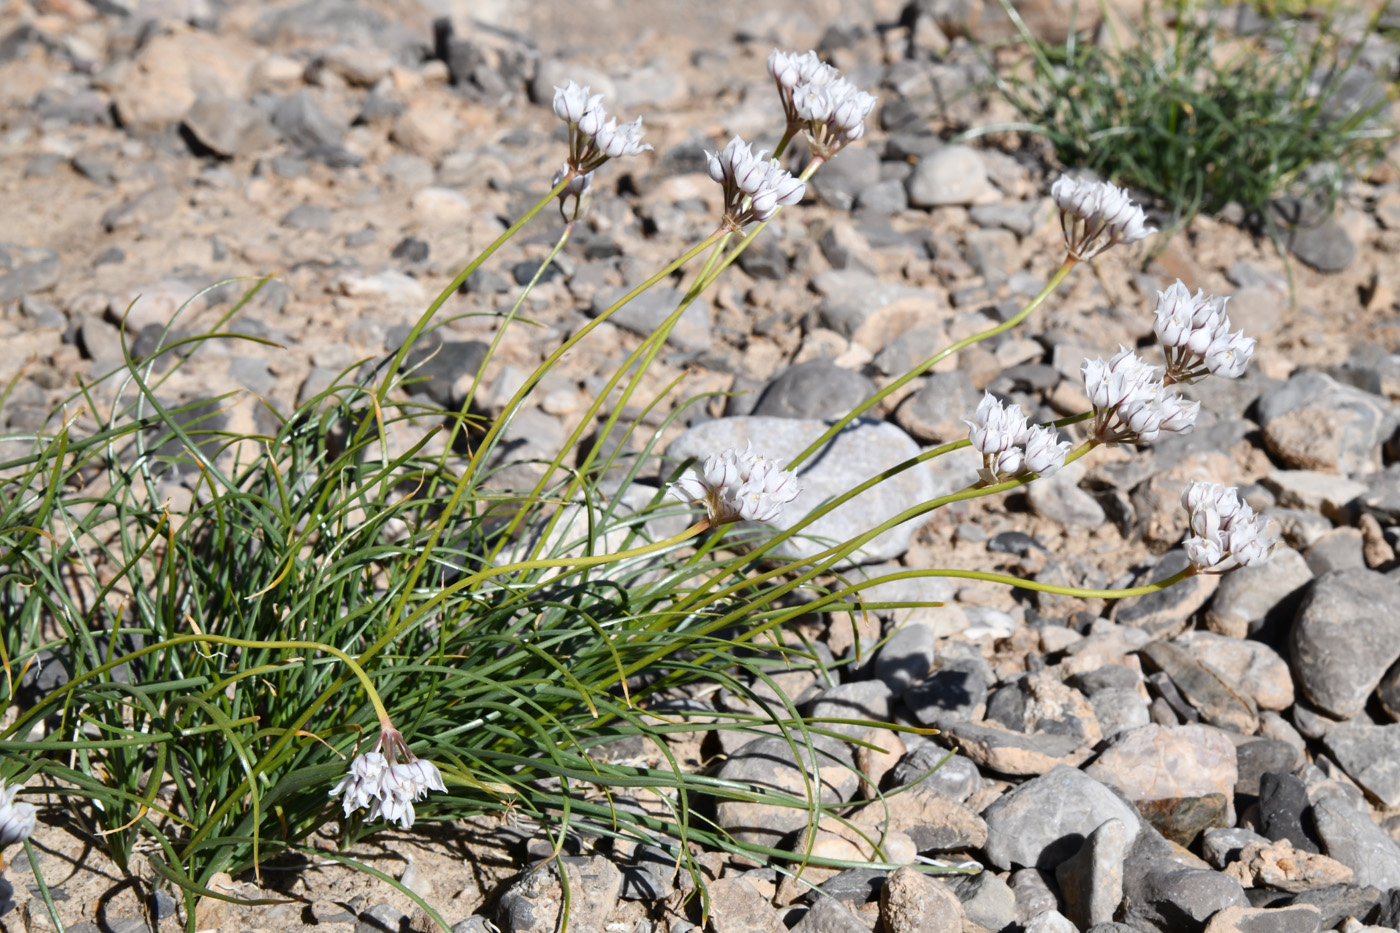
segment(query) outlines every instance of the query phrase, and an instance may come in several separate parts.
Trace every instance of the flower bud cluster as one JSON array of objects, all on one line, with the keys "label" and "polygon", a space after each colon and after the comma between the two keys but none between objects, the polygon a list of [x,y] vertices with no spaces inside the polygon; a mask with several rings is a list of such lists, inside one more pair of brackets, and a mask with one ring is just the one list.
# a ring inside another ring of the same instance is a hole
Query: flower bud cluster
[{"label": "flower bud cluster", "polygon": [[768,69],[778,87],[790,134],[804,128],[808,131],[813,154],[828,160],[847,144],[861,138],[865,131],[864,122],[872,114],[876,101],[875,96],[859,90],[830,65],[821,62],[814,51],[798,54],[775,50],[768,58]]},{"label": "flower bud cluster", "polygon": [[795,474],[781,469],[778,462],[754,455],[750,441],[743,450],[731,449],[706,457],[699,470],[688,469],[669,488],[669,494],[681,501],[705,506],[711,526],[739,521],[772,521],[780,515],[782,506],[796,498],[802,490]]},{"label": "flower bud cluster", "polygon": [[571,80],[562,88],[554,87],[553,108],[555,114],[569,126],[570,152],[566,165],[568,170],[580,175],[590,173],[608,159],[634,155],[650,150],[653,146],[641,142],[643,131],[641,118],[620,125],[615,118],[609,119],[602,105],[602,95],[590,95],[588,86],[580,86]]},{"label": "flower bud cluster", "polygon": [[37,811],[31,803],[15,802],[15,797],[21,787],[20,783],[6,786],[0,781],[0,848],[28,839],[35,828]]},{"label": "flower bud cluster", "polygon": [[1014,477],[1033,473],[1043,477],[1051,475],[1062,467],[1071,444],[1067,441],[1060,441],[1055,427],[1040,425],[1030,426],[1019,405],[1003,406],[1002,402],[987,392],[975,412],[973,420],[967,421],[971,445],[983,454],[984,465],[979,474],[985,483],[995,484]]},{"label": "flower bud cluster", "polygon": [[417,759],[408,749],[399,732],[387,728],[382,731],[375,750],[361,754],[353,760],[349,773],[338,782],[330,792],[331,796],[343,796],[343,810],[346,817],[359,808],[369,808],[368,820],[374,821],[381,816],[388,821],[397,821],[403,829],[411,828],[415,818],[414,803],[430,790],[446,792],[440,772],[433,763]]},{"label": "flower bud cluster", "polygon": [[1187,287],[1179,280],[1163,292],[1159,292],[1154,329],[1167,357],[1166,378],[1171,383],[1191,383],[1209,374],[1232,378],[1242,376],[1253,354],[1256,340],[1245,337],[1242,330],[1230,334],[1230,321],[1225,312],[1226,297],[1206,296],[1201,290],[1193,297]]},{"label": "flower bud cluster", "polygon": [[1164,382],[1156,378],[1156,370],[1125,347],[1108,362],[1101,359],[1085,360],[1081,366],[1086,392],[1095,412],[1091,436],[1101,443],[1140,443],[1155,440],[1163,431],[1184,434],[1192,431],[1200,406],[1199,402],[1189,401],[1169,390]]},{"label": "flower bud cluster", "polygon": [[1141,208],[1132,202],[1126,191],[1110,183],[1076,179],[1063,175],[1052,185],[1051,194],[1058,208],[1067,249],[1072,257],[1081,261],[1090,259],[1117,243],[1136,242],[1157,231],[1145,225],[1145,216]]},{"label": "flower bud cluster", "polygon": [[1261,563],[1269,558],[1277,543],[1276,535],[1269,529],[1267,520],[1258,514],[1240,497],[1236,488],[1213,483],[1196,481],[1188,484],[1182,494],[1182,505],[1188,510],[1191,535],[1182,543],[1193,567],[1200,571],[1214,568],[1228,560],[1233,563],[1218,570],[1223,571]]},{"label": "flower bud cluster", "polygon": [[725,189],[725,222],[737,230],[751,221],[764,222],[772,218],[779,206],[791,206],[800,202],[805,192],[806,182],[781,168],[777,160],[768,158],[765,150],[755,154],[749,145],[736,135],[719,154],[706,152],[709,175]]}]

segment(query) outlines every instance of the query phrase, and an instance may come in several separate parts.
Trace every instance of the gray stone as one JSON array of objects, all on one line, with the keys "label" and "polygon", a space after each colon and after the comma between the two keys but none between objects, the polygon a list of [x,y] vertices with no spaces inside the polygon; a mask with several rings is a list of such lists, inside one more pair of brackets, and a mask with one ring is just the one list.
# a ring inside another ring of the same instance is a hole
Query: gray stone
[{"label": "gray stone", "polygon": [[14,270],[0,276],[0,306],[15,301],[27,295],[48,290],[58,283],[62,274],[62,266],[57,256],[53,256],[19,266]]},{"label": "gray stone", "polygon": [[880,216],[889,216],[909,207],[908,194],[903,180],[890,178],[866,186],[857,192],[855,200],[855,209],[860,212]]},{"label": "gray stone", "polygon": [[[637,296],[612,314],[608,320],[617,325],[644,337],[653,335],[679,306],[685,293],[675,288],[655,287]],[[683,351],[704,351],[712,345],[711,308],[707,299],[701,295],[684,311],[667,337],[667,342]],[[627,288],[601,289],[595,296],[590,307],[590,315],[597,318],[628,292]]]},{"label": "gray stone", "polygon": [[[862,720],[866,722],[889,722],[894,694],[889,685],[877,680],[863,680],[850,682],[827,688],[816,695],[811,701],[809,715],[815,718],[830,718]],[[857,738],[866,731],[869,726],[841,724],[828,724],[826,728]]]},{"label": "gray stone", "polygon": [[[828,445],[798,466],[797,473],[804,490],[771,526],[781,529],[790,527],[825,499],[847,491],[855,485],[918,454],[918,446],[895,425],[860,420],[839,433]],[[856,499],[834,509],[805,528],[802,534],[782,543],[773,553],[781,557],[809,557],[834,543],[848,541],[916,503],[927,501],[942,493],[932,472],[913,468],[874,487]],[[757,452],[787,462],[827,430],[826,422],[757,416],[727,418],[702,424],[688,430],[667,447],[667,457],[676,462],[692,457],[699,458],[753,441]],[[891,560],[906,551],[917,523],[904,523],[877,536],[836,566]]]},{"label": "gray stone", "polygon": [[1035,209],[1025,204],[985,204],[972,207],[969,213],[970,219],[981,228],[988,229],[999,228],[1008,230],[1022,237],[1027,236],[1034,231],[1035,223],[1033,215]]},{"label": "gray stone", "polygon": [[276,142],[276,134],[265,116],[250,104],[234,97],[199,97],[183,117],[183,126],[199,145],[219,156],[226,158],[257,153]]},{"label": "gray stone", "polygon": [[921,443],[934,444],[956,441],[967,437],[967,426],[964,420],[972,416],[981,397],[966,375],[960,371],[944,373],[933,373],[928,376],[923,386],[903,401],[895,411],[895,421]]},{"label": "gray stone", "polygon": [[1363,533],[1357,528],[1342,527],[1333,529],[1325,534],[1308,549],[1304,556],[1308,567],[1314,576],[1320,576],[1330,571],[1361,568],[1366,568]]},{"label": "gray stone", "polygon": [[1250,843],[1268,844],[1271,840],[1248,829],[1219,827],[1207,829],[1202,835],[1202,855],[1214,868],[1223,869],[1229,864],[1237,860],[1242,849]]},{"label": "gray stone", "polygon": [[1304,828],[1304,819],[1311,807],[1306,786],[1301,779],[1290,773],[1267,772],[1260,776],[1259,806],[1259,831],[1267,838],[1274,841],[1286,839],[1297,849],[1313,853],[1320,853],[1316,838]]},{"label": "gray stone", "polygon": [[1256,407],[1265,442],[1270,451],[1290,467],[1331,472],[1351,476],[1381,470],[1380,447],[1396,430],[1397,418],[1394,409],[1384,398],[1340,382],[1321,372],[1305,371],[1290,378],[1284,385],[1261,396]]},{"label": "gray stone", "polygon": [[908,689],[903,698],[906,705],[920,723],[935,727],[951,722],[976,719],[988,700],[987,680],[978,666],[956,661],[945,665]]},{"label": "gray stone", "polygon": [[180,201],[175,189],[162,183],[105,212],[101,220],[103,227],[109,232],[158,221],[167,221],[177,211]]},{"label": "gray stone", "polygon": [[999,868],[1026,867],[1050,868],[1077,852],[1089,834],[1106,820],[1117,819],[1126,827],[1130,844],[1137,836],[1139,824],[1137,813],[1125,800],[1087,774],[1072,767],[1058,766],[1041,776],[1034,778],[1015,788],[989,806],[982,814],[988,825],[988,839],[985,850],[988,861]]},{"label": "gray stone", "polygon": [[1332,572],[1312,582],[1299,609],[1291,635],[1291,651],[1294,674],[1305,697],[1325,713],[1341,718],[1351,718],[1362,710],[1388,668],[1400,657],[1400,587],[1381,573],[1358,569]]},{"label": "gray stone", "polygon": [[1321,272],[1333,273],[1343,271],[1352,265],[1358,254],[1358,247],[1346,230],[1334,220],[1328,220],[1318,225],[1300,228],[1288,234],[1288,246],[1293,255],[1306,265]]},{"label": "gray stone", "polygon": [[938,746],[927,744],[918,747],[907,753],[890,772],[890,787],[896,788],[915,783],[925,784],[944,796],[959,802],[964,802],[983,787],[983,782],[975,764],[966,759]]},{"label": "gray stone", "polygon": [[1262,482],[1274,493],[1278,507],[1304,510],[1321,514],[1335,521],[1341,521],[1351,509],[1351,503],[1366,493],[1369,487],[1366,483],[1337,476],[1333,473],[1299,469],[1271,471]]},{"label": "gray stone", "polygon": [[[811,737],[816,756],[806,749],[799,734],[791,741],[777,736],[756,738],[742,746],[725,761],[716,773],[717,778],[765,791],[806,799],[809,785],[824,804],[833,805],[848,800],[858,784],[848,745],[836,739],[817,735]],[[761,801],[721,800],[716,807],[718,823],[738,840],[771,846],[778,846],[791,834],[806,827],[811,816],[807,808]]]},{"label": "gray stone", "polygon": [[1006,882],[991,872],[983,871],[975,874],[961,875],[951,873],[942,879],[960,900],[966,917],[973,922],[989,930],[998,931],[1006,928],[1016,921],[1016,901],[1015,894]]},{"label": "gray stone", "polygon": [[926,208],[954,205],[966,205],[991,200],[996,193],[989,180],[986,167],[978,151],[966,146],[953,145],[943,147],[920,160],[906,182],[910,205],[915,207]]},{"label": "gray stone", "polygon": [[1348,776],[1388,809],[1400,808],[1400,724],[1379,726],[1345,721],[1329,731],[1322,739],[1324,745]]},{"label": "gray stone", "polygon": [[1314,823],[1324,854],[1352,868],[1356,885],[1370,885],[1382,890],[1400,887],[1400,845],[1372,821],[1369,814],[1336,795],[1328,795],[1312,804]]},{"label": "gray stone", "polygon": [[1260,793],[1260,782],[1265,773],[1290,773],[1303,761],[1299,750],[1287,742],[1277,739],[1261,737],[1242,737],[1236,744],[1236,753],[1238,777],[1235,789],[1236,795],[1257,797]]},{"label": "gray stone", "polygon": [[935,637],[932,627],[921,625],[906,625],[889,638],[876,656],[874,664],[875,677],[886,685],[896,697],[902,695],[909,686],[925,679],[933,668],[935,657],[934,649]]},{"label": "gray stone", "polygon": [[1052,872],[1031,868],[1012,871],[1009,877],[1009,885],[1016,896],[1016,921],[1024,926],[1035,916],[1048,910],[1057,910],[1060,903]]},{"label": "gray stone", "polygon": [[1050,519],[1058,524],[1086,528],[1097,528],[1103,525],[1106,517],[1103,507],[1089,494],[1080,488],[1078,484],[1085,474],[1082,465],[1074,462],[1049,477],[1037,479],[1027,487],[1027,499],[1033,511],[1039,516]]},{"label": "gray stone", "polygon": [[355,933],[407,933],[409,916],[389,903],[379,903],[369,908],[360,914],[355,926]]},{"label": "gray stone", "polygon": [[470,386],[489,352],[489,345],[480,341],[440,341],[434,334],[421,340],[404,358],[402,369],[408,381],[406,388],[410,395],[424,395],[443,409],[458,410],[465,396],[459,388],[459,380]]},{"label": "gray stone", "polygon": [[344,136],[346,127],[323,112],[309,91],[301,90],[282,99],[271,112],[271,123],[286,142],[306,152],[310,152],[339,146]]},{"label": "gray stone", "polygon": [[1317,933],[1320,929],[1320,912],[1315,906],[1298,904],[1280,907],[1260,908],[1228,907],[1212,917],[1206,928],[1207,933]]},{"label": "gray stone", "polygon": [[1316,906],[1321,911],[1320,928],[1326,930],[1336,929],[1348,918],[1368,916],[1376,907],[1381,894],[1375,887],[1365,887],[1354,884],[1339,884],[1297,894],[1287,900],[1287,906],[1306,905]]},{"label": "gray stone", "polygon": [[[888,342],[876,355],[872,363],[877,372],[886,376],[901,376],[949,346],[951,342],[941,323],[932,321],[915,325]],[[972,408],[966,410],[964,417],[970,418],[976,407],[975,402]],[[980,401],[981,393],[976,393],[975,398]]]},{"label": "gray stone", "polygon": [[1095,829],[1074,856],[1060,863],[1054,871],[1065,901],[1065,914],[1081,928],[1112,920],[1123,894],[1123,861],[1127,854],[1131,840],[1128,826],[1118,819],[1109,819]]},{"label": "gray stone", "polygon": [[1078,933],[1075,924],[1057,910],[1051,909],[1036,915],[1024,926],[1025,933]]},{"label": "gray stone", "polygon": [[1105,739],[1109,739],[1123,731],[1150,723],[1149,702],[1137,687],[1109,688],[1097,691],[1089,696],[1090,703]]},{"label": "gray stone", "polygon": [[306,231],[315,230],[328,230],[331,224],[331,213],[329,209],[321,205],[304,204],[295,206],[285,214],[280,221],[281,225],[290,229]]},{"label": "gray stone", "polygon": [[1289,546],[1279,545],[1269,561],[1221,575],[1219,583],[1205,613],[1205,622],[1212,632],[1238,639],[1262,633],[1275,636],[1281,635],[1295,616],[1307,585],[1314,577],[1304,557]]},{"label": "gray stone", "polygon": [[[1194,575],[1176,584],[1161,590],[1116,601],[1110,616],[1119,625],[1131,626],[1155,637],[1166,636],[1180,631],[1192,616],[1210,597],[1216,588],[1219,577]],[[1189,559],[1181,548],[1176,548],[1163,555],[1153,567],[1135,577],[1131,583],[1135,587],[1160,582],[1178,573],[1189,565]]]},{"label": "gray stone", "polygon": [[1229,907],[1248,907],[1249,902],[1239,882],[1220,872],[1186,867],[1171,859],[1149,858],[1129,858],[1124,865],[1124,897],[1120,920],[1141,930],[1163,933],[1201,933],[1212,914]]},{"label": "gray stone", "polygon": [[1205,722],[1242,734],[1252,734],[1258,726],[1258,708],[1252,696],[1218,667],[1197,659],[1192,652],[1175,643],[1158,641],[1144,647],[1140,654],[1154,668],[1167,674],[1177,689],[1198,712]]},{"label": "gray stone", "polygon": [[834,419],[845,415],[876,392],[876,387],[870,380],[858,373],[837,366],[828,359],[815,359],[790,367],[770,382],[754,408],[753,415],[800,419]]},{"label": "gray stone", "polygon": [[891,282],[855,268],[823,272],[813,276],[811,285],[823,298],[814,313],[815,324],[849,336],[874,312],[902,298],[916,296],[932,298],[931,294],[905,285]]},{"label": "gray stone", "polygon": [[819,898],[813,901],[812,906],[795,927],[791,928],[792,933],[870,933],[870,927],[865,921],[857,917],[850,909],[835,898]]},{"label": "gray stone", "polygon": [[863,146],[855,146],[842,151],[841,157],[824,164],[809,183],[812,190],[823,203],[838,210],[847,211],[852,209],[858,192],[880,181],[880,159],[876,150]]}]

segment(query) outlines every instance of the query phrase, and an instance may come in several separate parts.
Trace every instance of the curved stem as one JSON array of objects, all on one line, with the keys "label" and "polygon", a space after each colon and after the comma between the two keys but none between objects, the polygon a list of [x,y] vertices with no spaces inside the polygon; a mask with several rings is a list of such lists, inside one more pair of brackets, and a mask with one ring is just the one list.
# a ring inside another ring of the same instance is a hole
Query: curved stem
[{"label": "curved stem", "polygon": [[[494,357],[509,325],[514,322],[521,306],[569,240],[576,224],[569,220],[549,253],[542,261],[529,282],[525,285],[500,324],[489,348],[479,367],[474,380],[461,406],[461,412],[465,414],[475,396],[477,390],[481,383],[490,360]],[[453,432],[447,437],[443,463],[451,451],[457,425],[454,425]]]},{"label": "curved stem", "polygon": [[[415,323],[391,361],[388,372],[390,377],[397,371],[415,341],[436,313],[467,279],[474,272],[492,255],[562,192],[571,180],[565,177],[470,262],[439,294]],[[381,405],[386,398],[393,379],[387,377],[376,392],[377,399]]]},{"label": "curved stem", "polygon": [[1042,290],[1017,314],[1003,323],[960,340],[930,357],[871,396],[846,415],[835,421],[831,427],[789,462],[786,468],[791,469],[803,462],[853,421],[885,398],[951,355],[972,344],[1000,334],[1018,325],[1041,305],[1059,287],[1079,260],[1071,256],[1066,258]]}]

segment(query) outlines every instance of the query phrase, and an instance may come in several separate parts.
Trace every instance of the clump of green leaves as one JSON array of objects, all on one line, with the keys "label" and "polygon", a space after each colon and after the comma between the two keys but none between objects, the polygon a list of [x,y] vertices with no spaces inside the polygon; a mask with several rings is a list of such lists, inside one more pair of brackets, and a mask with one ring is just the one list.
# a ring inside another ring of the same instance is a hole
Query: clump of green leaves
[{"label": "clump of green leaves", "polygon": [[[1359,45],[1348,46],[1333,27],[1336,11],[1314,25],[1280,20],[1265,34],[1246,40],[1228,36],[1214,17],[1201,19],[1179,6],[1174,31],[1163,30],[1149,11],[1128,41],[1114,29],[1101,44],[1082,42],[1073,34],[1060,46],[1035,40],[1012,8],[1007,8],[1028,48],[1027,68],[996,79],[998,88],[1025,121],[1015,128],[1044,135],[1064,164],[1155,195],[1169,209],[1171,228],[1180,228],[1199,212],[1216,212],[1232,201],[1241,204],[1253,218],[1268,220],[1263,210],[1272,197],[1287,193],[1334,202],[1342,175],[1360,164],[1383,159],[1385,145],[1397,132],[1382,116],[1394,88],[1358,67]],[[1381,10],[1367,20],[1365,35],[1375,34]]]}]

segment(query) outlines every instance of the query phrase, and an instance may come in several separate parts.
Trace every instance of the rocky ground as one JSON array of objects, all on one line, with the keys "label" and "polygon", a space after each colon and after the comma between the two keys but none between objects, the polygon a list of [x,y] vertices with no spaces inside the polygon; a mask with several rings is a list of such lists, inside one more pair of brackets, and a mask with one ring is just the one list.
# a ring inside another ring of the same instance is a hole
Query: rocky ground
[{"label": "rocky ground", "polygon": [[[1037,145],[965,148],[939,134],[1009,116],[975,91],[992,60],[974,41],[999,35],[995,4],[785,2],[666,5],[642,3],[246,2],[211,0],[0,1],[0,385],[16,383],[0,414],[6,432],[34,431],[76,388],[120,366],[122,329],[139,357],[196,291],[229,276],[277,275],[229,327],[272,343],[206,342],[164,388],[174,402],[237,389],[227,415],[256,425],[318,393],[342,372],[395,349],[433,294],[542,192],[563,155],[562,129],[547,105],[553,84],[587,82],[623,117],[643,116],[654,152],[600,171],[591,214],[523,312],[544,326],[512,330],[477,396],[487,409],[500,404],[560,339],[715,226],[720,200],[702,158],[732,134],[773,143],[781,115],[762,63],[772,47],[817,48],[882,102],[866,139],[819,172],[807,202],[786,212],[680,325],[649,384],[686,378],[649,421],[701,391],[742,393],[687,412],[665,438],[678,458],[761,435],[770,455],[794,454],[834,418],[943,345],[1005,319],[1040,289],[1063,255],[1047,192],[1058,170]],[[932,580],[881,590],[876,599],[946,602],[867,621],[815,618],[809,632],[837,658],[900,630],[833,686],[809,669],[784,673],[781,686],[811,713],[939,727],[936,740],[849,728],[889,750],[883,757],[823,739],[820,778],[852,823],[884,838],[887,858],[986,867],[936,880],[913,871],[807,871],[828,898],[771,870],[706,854],[713,933],[978,930],[1307,931],[1400,923],[1400,313],[1396,301],[1400,182],[1387,164],[1347,181],[1336,217],[1291,235],[1292,303],[1284,261],[1269,242],[1221,219],[1200,218],[1143,268],[1146,249],[1117,250],[1075,275],[1026,326],[969,350],[893,398],[803,477],[816,501],[940,441],[957,439],[984,388],[1049,418],[1088,408],[1077,376],[1082,358],[1150,342],[1153,293],[1176,279],[1231,298],[1231,318],[1261,343],[1246,379],[1202,387],[1199,430],[1140,450],[1106,450],[1019,495],[950,509],[870,544],[865,572],[930,567],[987,569],[1094,588],[1157,580],[1184,566],[1180,488],[1192,478],[1234,483],[1279,524],[1285,544],[1270,564],[1116,604]],[[560,884],[530,827],[484,823],[381,838],[355,855],[402,881],[464,931],[552,931]],[[423,929],[412,902],[388,886],[330,863],[267,868],[260,885],[289,903],[242,911],[204,902],[198,929]],[[688,877],[654,854],[583,839],[565,870],[585,897],[570,929],[682,933],[701,921]],[[175,903],[146,877],[122,878],[54,799],[35,838],[67,930],[177,929]],[[627,309],[544,381],[508,436],[518,455],[553,454],[610,373],[671,308],[678,293],[663,288]],[[442,407],[459,405],[496,321],[560,231],[552,217],[501,251],[453,300],[424,397]],[[966,482],[975,463],[954,456],[908,474],[813,529],[838,538]],[[724,734],[686,754],[725,778],[800,787],[790,751]],[[26,860],[11,853],[0,930],[51,928]],[[732,803],[718,820],[753,843],[791,844],[804,827],[792,812]],[[238,289],[221,286],[180,310],[176,333],[198,333],[227,311]],[[869,845],[836,823],[821,825],[818,852],[862,861]],[[1360,61],[1363,78],[1394,81],[1397,46],[1372,39]],[[886,804],[866,805],[856,770],[885,789],[914,784]],[[1054,7],[1025,4],[1028,21],[1048,36],[1064,26]],[[733,711],[740,699],[710,690],[691,701]],[[91,393],[99,409],[115,395],[111,379]],[[223,882],[246,897],[258,878]],[[947,747],[961,754],[924,779]],[[81,428],[94,412],[69,405]]]}]

